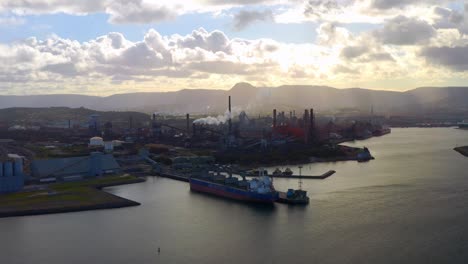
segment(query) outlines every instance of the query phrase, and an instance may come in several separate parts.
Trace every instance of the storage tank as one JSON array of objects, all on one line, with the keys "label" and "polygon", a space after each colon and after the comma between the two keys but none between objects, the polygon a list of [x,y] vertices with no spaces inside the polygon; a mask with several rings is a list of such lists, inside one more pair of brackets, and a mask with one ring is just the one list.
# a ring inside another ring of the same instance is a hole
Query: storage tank
[{"label": "storage tank", "polygon": [[93,146],[103,146],[104,144],[103,138],[101,137],[92,137],[90,140],[90,145]]},{"label": "storage tank", "polygon": [[114,146],[112,141],[108,141],[104,142],[104,150],[107,152],[112,152],[114,150]]},{"label": "storage tank", "polygon": [[4,171],[4,177],[12,177],[13,175],[13,166],[12,162],[8,161],[3,163]]}]

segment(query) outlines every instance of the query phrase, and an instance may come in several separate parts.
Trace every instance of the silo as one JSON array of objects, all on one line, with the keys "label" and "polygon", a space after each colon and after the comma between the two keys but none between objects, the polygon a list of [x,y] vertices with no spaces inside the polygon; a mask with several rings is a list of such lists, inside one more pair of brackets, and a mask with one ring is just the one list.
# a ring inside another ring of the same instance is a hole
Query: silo
[{"label": "silo", "polygon": [[4,169],[4,177],[12,177],[13,175],[13,166],[12,162],[8,161],[6,163],[5,161],[3,165]]},{"label": "silo", "polygon": [[89,158],[89,176],[93,177],[98,176],[102,176],[102,161],[103,153],[99,152],[92,152]]}]

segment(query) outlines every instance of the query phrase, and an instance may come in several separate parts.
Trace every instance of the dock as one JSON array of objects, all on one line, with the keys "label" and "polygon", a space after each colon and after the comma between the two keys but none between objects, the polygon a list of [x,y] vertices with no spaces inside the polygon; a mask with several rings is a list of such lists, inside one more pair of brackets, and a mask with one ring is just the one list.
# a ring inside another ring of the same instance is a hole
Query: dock
[{"label": "dock", "polygon": [[[321,175],[316,176],[306,175],[268,175],[269,177],[276,178],[281,178],[300,179],[311,179],[322,180],[327,178],[331,176],[337,172],[333,170],[330,170]],[[246,175],[249,177],[259,177],[259,175]]]},{"label": "dock", "polygon": [[158,176],[159,176],[172,179],[175,180],[181,181],[184,182],[189,182],[189,177],[182,176],[169,173],[159,173]]}]

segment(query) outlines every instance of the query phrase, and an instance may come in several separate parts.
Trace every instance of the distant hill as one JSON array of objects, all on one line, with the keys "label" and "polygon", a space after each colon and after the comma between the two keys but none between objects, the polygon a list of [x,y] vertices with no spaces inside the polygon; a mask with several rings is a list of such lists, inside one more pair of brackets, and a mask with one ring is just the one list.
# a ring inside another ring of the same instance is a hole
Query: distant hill
[{"label": "distant hill", "polygon": [[138,125],[150,121],[150,116],[146,114],[138,112],[126,112],[104,111],[99,111],[82,108],[52,107],[34,108],[15,107],[13,108],[0,109],[0,123],[19,123],[24,122],[29,124],[34,122],[43,123],[49,123],[62,122],[65,124],[70,120],[74,123],[87,123],[91,114],[99,114],[99,120],[103,122],[109,121],[113,123],[113,126],[120,127],[128,127],[130,122],[131,117],[133,124]]},{"label": "distant hill", "polygon": [[246,83],[239,83],[229,90],[191,89],[187,89],[174,92],[159,92],[119,94],[105,97],[74,95],[0,96],[0,108],[21,107],[83,107],[96,110],[111,111],[120,111],[124,110],[146,112],[163,112],[176,114],[191,113],[221,113],[227,108],[227,97],[231,94],[233,106],[251,112],[263,113],[270,112],[272,108],[287,110],[313,108],[323,111],[350,108],[368,111],[373,107],[375,112],[380,113],[405,114],[409,113],[413,114],[436,111],[457,112],[468,112],[468,87],[446,87],[442,88],[430,87],[425,87],[403,92],[373,90],[357,88],[341,89],[324,86],[311,86],[293,85],[274,87],[256,87]]}]

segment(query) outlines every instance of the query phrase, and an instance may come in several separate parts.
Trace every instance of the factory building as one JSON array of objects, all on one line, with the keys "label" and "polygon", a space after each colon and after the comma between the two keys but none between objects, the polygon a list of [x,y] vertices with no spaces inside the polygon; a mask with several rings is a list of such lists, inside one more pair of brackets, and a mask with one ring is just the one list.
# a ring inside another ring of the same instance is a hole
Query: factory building
[{"label": "factory building", "polygon": [[54,178],[57,180],[76,180],[88,177],[95,177],[107,174],[116,174],[121,173],[121,169],[114,157],[110,154],[104,154],[100,152],[94,152],[89,156],[52,159],[38,160],[33,161],[31,165],[32,177],[37,179],[50,178]]},{"label": "factory building", "polygon": [[23,188],[24,184],[23,161],[23,158],[13,159],[0,160],[0,193],[8,193],[20,191]]}]

